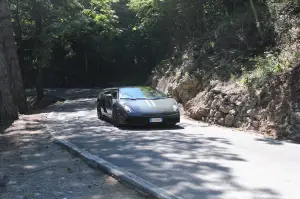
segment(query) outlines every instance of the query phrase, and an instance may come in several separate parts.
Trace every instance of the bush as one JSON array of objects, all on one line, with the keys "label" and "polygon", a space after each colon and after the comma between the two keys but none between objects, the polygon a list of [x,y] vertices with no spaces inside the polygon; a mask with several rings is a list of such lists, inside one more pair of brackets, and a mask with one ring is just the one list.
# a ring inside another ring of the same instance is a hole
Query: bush
[{"label": "bush", "polygon": [[242,83],[248,87],[257,86],[262,86],[271,76],[279,73],[283,71],[284,69],[284,65],[276,53],[266,53],[265,56],[257,56],[253,58],[249,59],[249,61],[254,63],[256,69],[250,72],[244,73],[242,80]]}]

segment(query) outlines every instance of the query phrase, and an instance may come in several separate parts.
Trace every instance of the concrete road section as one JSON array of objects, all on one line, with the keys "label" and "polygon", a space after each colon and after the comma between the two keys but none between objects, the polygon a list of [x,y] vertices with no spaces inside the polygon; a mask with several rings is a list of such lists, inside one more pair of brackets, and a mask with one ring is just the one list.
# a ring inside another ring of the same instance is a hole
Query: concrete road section
[{"label": "concrete road section", "polygon": [[300,145],[266,139],[254,134],[213,126],[184,119],[177,127],[172,129],[156,128],[127,128],[119,129],[112,126],[109,122],[98,120],[96,114],[96,99],[79,96],[67,101],[55,112],[48,115],[48,124],[55,133],[55,137],[65,139],[81,148],[110,162],[174,194],[187,199],[275,199],[297,199],[300,195],[300,173],[299,169],[300,161]]}]

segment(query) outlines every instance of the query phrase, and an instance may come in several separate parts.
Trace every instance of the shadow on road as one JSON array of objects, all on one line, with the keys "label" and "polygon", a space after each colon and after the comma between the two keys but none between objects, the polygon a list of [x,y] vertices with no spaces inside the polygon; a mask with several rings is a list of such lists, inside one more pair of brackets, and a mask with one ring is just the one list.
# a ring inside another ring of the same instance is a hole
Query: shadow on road
[{"label": "shadow on road", "polygon": [[[94,100],[77,100],[75,101],[70,101],[62,106],[60,110],[50,116],[47,121],[54,132],[56,137],[65,139],[90,152],[147,180],[162,188],[166,189],[184,198],[190,199],[229,198],[237,198],[244,194],[245,198],[278,198],[280,194],[269,188],[260,188],[247,187],[247,183],[241,184],[233,173],[231,165],[242,165],[248,161],[228,148],[233,144],[228,139],[210,136],[204,137],[199,128],[200,132],[194,133],[190,132],[195,124],[186,124],[174,129],[131,128],[119,129],[107,124],[108,123],[97,119],[94,104]],[[196,125],[198,127],[202,125]]]},{"label": "shadow on road", "polygon": [[257,138],[254,140],[266,143],[272,145],[282,145],[285,144],[281,141],[273,139],[265,138]]},{"label": "shadow on road", "polygon": [[[46,121],[45,122],[46,110],[42,113],[36,113],[29,115],[22,115],[18,121],[16,121],[0,135],[0,199],[15,198],[73,198],[113,198],[120,199],[127,198],[140,199],[145,198],[120,184],[103,173],[90,168],[81,160],[72,156],[64,149],[53,143],[50,136],[45,127]],[[55,123],[60,121],[51,121]]]},{"label": "shadow on road", "polygon": [[170,130],[174,130],[185,129],[180,125],[171,126],[165,125],[152,125],[140,126],[124,125],[119,127],[120,130],[135,131],[153,131]]}]

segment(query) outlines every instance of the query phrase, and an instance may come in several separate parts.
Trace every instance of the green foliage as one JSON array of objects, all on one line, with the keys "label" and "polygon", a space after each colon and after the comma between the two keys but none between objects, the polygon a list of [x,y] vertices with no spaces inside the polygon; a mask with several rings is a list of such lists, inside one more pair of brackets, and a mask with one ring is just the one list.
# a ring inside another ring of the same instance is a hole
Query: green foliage
[{"label": "green foliage", "polygon": [[[54,1],[42,0],[27,0],[23,1],[17,0],[13,0],[10,5],[15,22],[19,21],[19,24],[15,24],[16,29],[22,29],[22,39],[31,40],[34,44],[37,37],[40,41],[40,45],[35,45],[34,50],[34,57],[37,57],[32,61],[40,61],[44,66],[51,57],[51,51],[53,48],[53,42],[67,40],[71,37],[74,41],[74,37],[79,37],[83,35],[92,33],[99,36],[114,34],[118,32],[114,24],[117,23],[117,17],[110,5],[117,0],[93,0],[89,1],[85,0],[70,0],[66,1],[58,0]],[[42,22],[40,32],[36,32],[36,22],[39,18]],[[38,56],[43,57],[43,60],[37,60]]]},{"label": "green foliage", "polygon": [[[254,82],[261,77],[265,77],[281,71],[287,64],[277,59],[278,55],[266,56],[262,54],[268,49],[275,45],[275,36],[287,31],[290,25],[283,22],[277,27],[286,31],[278,32],[274,23],[277,17],[286,12],[296,16],[300,6],[300,0],[281,1],[275,0],[209,0],[111,0],[10,0],[10,7],[12,14],[16,38],[22,52],[25,75],[32,74],[26,79],[32,79],[35,68],[39,65],[48,66],[49,81],[57,81],[51,79],[50,73],[56,77],[61,73],[60,81],[66,77],[73,78],[73,82],[79,84],[83,81],[99,84],[112,81],[129,82],[130,78],[142,79],[148,75],[154,67],[157,72],[163,74],[184,66],[192,66],[189,72],[195,72],[200,76],[221,78],[225,80],[237,78],[244,74],[244,82]],[[41,31],[39,31],[37,20],[41,18]],[[249,60],[249,56],[254,58]]]},{"label": "green foliage", "polygon": [[248,87],[257,86],[262,86],[270,77],[283,71],[284,70],[284,66],[278,57],[279,56],[275,53],[266,53],[265,57],[260,56],[250,59],[250,61],[254,63],[256,69],[253,71],[247,73],[243,75],[242,83]]},{"label": "green foliage", "polygon": [[[135,0],[130,0],[128,4],[130,9],[137,13],[136,15],[139,20],[135,26],[135,30],[139,30],[148,36],[158,47],[165,56],[171,60],[175,57],[176,60],[180,59],[179,63],[184,63],[188,62],[184,56],[188,48],[188,59],[193,62],[196,62],[197,67],[195,68],[199,73],[220,76],[226,78],[230,78],[231,74],[241,73],[241,66],[250,56],[263,52],[265,46],[272,45],[273,40],[272,24],[269,20],[270,16],[266,2],[262,0],[251,1],[247,0],[237,1],[231,0],[227,1],[219,0],[204,1],[194,0],[187,1],[183,0],[166,0],[162,1],[156,0],[147,0],[143,1]],[[249,67],[248,70],[254,69]]]}]

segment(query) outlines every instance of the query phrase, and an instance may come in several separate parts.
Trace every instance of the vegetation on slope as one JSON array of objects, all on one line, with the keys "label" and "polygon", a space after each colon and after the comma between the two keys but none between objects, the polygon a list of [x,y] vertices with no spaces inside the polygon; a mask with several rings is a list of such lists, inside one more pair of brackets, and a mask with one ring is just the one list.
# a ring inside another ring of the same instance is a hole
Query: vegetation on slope
[{"label": "vegetation on slope", "polygon": [[[46,1],[42,0],[28,1],[12,0],[10,2],[16,37],[19,47],[19,55],[26,86],[35,86],[37,76],[40,83],[42,77],[36,75],[40,68],[45,68],[43,81],[46,86],[101,86],[108,82],[117,82],[134,78],[134,76],[126,77],[136,71],[144,80],[154,66],[170,64],[174,68],[186,63],[188,71],[195,71],[201,76],[213,76],[226,80],[234,76],[238,77],[243,74],[256,69],[266,71],[265,73],[281,71],[285,66],[290,64],[278,59],[278,54],[282,49],[276,48],[287,40],[287,31],[291,30],[291,26],[297,27],[299,0],[287,0],[283,1],[269,0],[192,0],[188,1],[178,0],[77,0],[62,1],[58,0]],[[253,75],[246,75],[244,82],[250,82]],[[259,65],[271,65],[263,69]],[[271,57],[271,61],[267,57]]]},{"label": "vegetation on slope", "polygon": [[294,65],[298,56],[298,48],[300,1],[295,0],[195,0],[69,0],[12,0],[8,2],[10,10],[15,39],[17,43],[19,60],[25,87],[36,87],[38,100],[43,98],[43,87],[87,87],[96,86],[101,87],[119,84],[134,84],[143,82],[154,68],[155,74],[187,73],[193,73],[200,78],[227,80],[232,79],[240,79],[248,86],[263,84],[266,79],[274,74],[279,73]]}]

